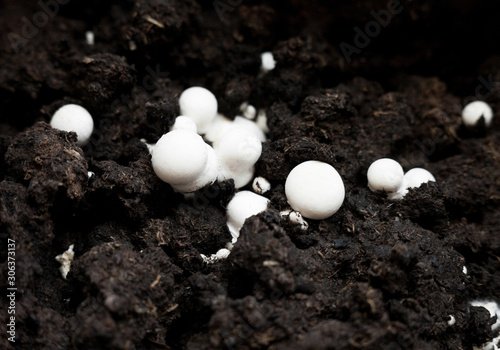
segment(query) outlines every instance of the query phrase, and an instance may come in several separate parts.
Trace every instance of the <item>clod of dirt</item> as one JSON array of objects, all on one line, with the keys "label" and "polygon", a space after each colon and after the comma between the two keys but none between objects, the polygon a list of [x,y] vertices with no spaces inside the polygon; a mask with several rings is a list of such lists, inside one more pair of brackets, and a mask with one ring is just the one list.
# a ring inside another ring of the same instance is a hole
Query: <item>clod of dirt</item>
[{"label": "clod of dirt", "polygon": [[52,205],[58,191],[64,192],[66,197],[71,200],[78,200],[82,198],[85,192],[88,179],[87,170],[88,165],[82,151],[77,145],[77,138],[75,133],[68,133],[51,128],[48,124],[41,122],[14,138],[5,155],[5,162],[9,168],[7,176],[21,183],[26,183],[31,197],[42,207],[48,207]]}]

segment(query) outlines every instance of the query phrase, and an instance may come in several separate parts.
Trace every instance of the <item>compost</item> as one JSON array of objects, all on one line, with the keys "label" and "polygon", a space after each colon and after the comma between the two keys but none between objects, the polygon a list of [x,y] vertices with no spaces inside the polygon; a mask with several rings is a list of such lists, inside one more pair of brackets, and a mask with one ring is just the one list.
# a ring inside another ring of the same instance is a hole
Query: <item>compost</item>
[{"label": "compost", "polygon": [[[0,17],[0,173],[1,349],[466,349],[479,348],[497,335],[490,327],[496,321],[484,307],[471,307],[472,300],[500,301],[500,31],[499,2],[457,1],[361,1],[296,0],[285,3],[257,1],[131,0],[122,1],[1,0]],[[225,207],[236,191],[231,180],[209,186],[186,198],[155,176],[146,142],[155,143],[172,125],[179,113],[178,96],[190,86],[202,86],[215,93],[220,112],[231,119],[240,113],[239,106],[246,101],[266,113],[269,132],[254,174],[271,182],[269,209],[247,220],[228,259],[206,264],[200,254],[214,254],[230,240]],[[286,176],[295,166],[310,159],[332,164],[344,180],[346,199],[337,213],[321,221],[310,220],[307,231],[283,219],[279,212],[289,209],[284,190]],[[390,201],[385,194],[368,190],[366,172],[372,162],[385,156],[399,161],[405,171],[418,166],[429,170],[437,180],[410,190],[403,200]],[[71,102],[87,108],[96,125],[89,144],[79,147],[76,134],[50,128],[51,115],[60,107]],[[473,100],[485,100],[494,110],[493,123],[465,129],[460,116],[463,106]],[[73,244],[75,255],[65,280],[55,259]],[[261,53],[272,52],[277,67],[268,72],[261,70]]]}]

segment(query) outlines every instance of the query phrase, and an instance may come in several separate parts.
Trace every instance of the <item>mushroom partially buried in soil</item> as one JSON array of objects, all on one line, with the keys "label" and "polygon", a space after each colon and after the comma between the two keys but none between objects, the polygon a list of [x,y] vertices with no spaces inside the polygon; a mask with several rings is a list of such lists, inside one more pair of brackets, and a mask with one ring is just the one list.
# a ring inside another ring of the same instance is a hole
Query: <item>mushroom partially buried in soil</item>
[{"label": "mushroom partially buried in soil", "polygon": [[249,191],[240,191],[235,194],[228,204],[226,211],[227,225],[232,237],[232,241],[227,243],[225,248],[219,249],[216,253],[209,256],[204,254],[200,254],[203,261],[208,264],[214,263],[217,261],[226,259],[229,255],[233,246],[237,241],[239,237],[241,229],[247,219],[266,210],[269,204],[269,199]]},{"label": "mushroom partially buried in soil", "polygon": [[370,166],[367,172],[368,187],[374,192],[378,191],[382,191],[386,192],[389,199],[394,200],[401,200],[407,193],[410,188],[418,188],[424,183],[436,181],[433,175],[428,170],[421,168],[414,168],[405,173],[401,165],[395,160],[388,158],[382,158],[373,162]]},{"label": "mushroom partially buried in soil", "polygon": [[266,210],[269,203],[269,199],[249,191],[240,191],[232,198],[227,207],[227,225],[233,238],[232,241],[233,245],[238,239],[240,230],[243,226],[246,219],[254,215],[256,215]]},{"label": "mushroom partially buried in soil", "polygon": [[487,128],[491,125],[493,117],[493,111],[487,103],[483,101],[473,101],[468,104],[463,108],[462,113],[462,118],[463,122],[466,127],[471,128],[475,126],[481,119],[484,119],[484,124]]},{"label": "mushroom partially buried in soil", "polygon": [[59,108],[54,114],[51,119],[50,124],[53,128],[69,132],[76,132],[78,139],[78,145],[83,146],[87,144],[93,132],[94,124],[92,116],[84,107],[74,104],[68,104]]}]

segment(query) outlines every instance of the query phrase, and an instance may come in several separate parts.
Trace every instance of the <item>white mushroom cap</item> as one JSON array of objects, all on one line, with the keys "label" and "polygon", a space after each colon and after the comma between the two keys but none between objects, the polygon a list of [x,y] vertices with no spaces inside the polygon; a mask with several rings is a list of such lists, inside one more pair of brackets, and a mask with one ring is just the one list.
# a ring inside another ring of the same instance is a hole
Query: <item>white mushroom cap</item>
[{"label": "white mushroom cap", "polygon": [[236,127],[232,127],[223,135],[215,146],[215,149],[221,168],[220,180],[233,178],[236,188],[240,188],[246,185],[252,180],[254,172],[254,166],[260,157],[262,150],[262,145],[259,139],[250,132],[243,128]]},{"label": "white mushroom cap", "polygon": [[168,183],[177,191],[186,193],[194,191],[204,186],[213,182],[217,178],[218,170],[217,160],[212,148],[204,142],[202,138],[194,132],[183,129],[176,129],[162,136],[155,146],[152,156],[152,162],[153,168],[157,176],[162,180]]},{"label": "white mushroom cap", "polygon": [[266,72],[274,69],[276,65],[276,61],[274,59],[272,52],[263,52],[261,55],[261,69]]},{"label": "white mushroom cap", "polygon": [[403,183],[404,171],[400,164],[395,160],[388,158],[383,158],[377,160],[371,164],[367,172],[368,186],[372,191],[384,191],[389,193],[396,192],[400,189]]},{"label": "white mushroom cap", "polygon": [[256,109],[253,105],[247,104],[243,110],[242,109],[243,117],[244,117],[250,120],[254,120],[257,114],[257,110]]},{"label": "white mushroom cap", "polygon": [[197,128],[196,124],[193,119],[185,116],[178,116],[175,120],[175,121],[172,127],[172,130],[181,129],[183,129],[191,131],[195,133],[197,133]]},{"label": "white mushroom cap", "polygon": [[233,122],[234,126],[241,127],[246,129],[257,137],[261,142],[265,142],[267,139],[265,134],[259,126],[259,125],[255,123],[255,122],[248,119],[240,116],[236,116]]},{"label": "white mushroom cap", "polygon": [[215,255],[217,259],[225,259],[229,256],[230,252],[230,250],[225,248],[222,248],[217,251]]},{"label": "white mushroom cap", "polygon": [[210,91],[202,87],[192,87],[183,91],[179,98],[179,103],[181,115],[192,118],[196,124],[199,134],[205,134],[210,125],[216,116],[218,106],[216,98]]},{"label": "white mushroom cap", "polygon": [[285,187],[285,192],[288,202],[294,210],[298,211],[303,216],[310,219],[319,220],[324,219],[336,213],[343,203],[345,196],[345,188],[341,177],[337,171],[330,165],[326,163],[317,161],[306,161],[296,166],[289,174],[286,180]]},{"label": "white mushroom cap", "polygon": [[217,261],[227,259],[227,258],[230,254],[230,250],[226,248],[222,248],[217,251],[216,254],[211,254],[210,258],[203,254],[200,254],[200,255],[202,259],[205,263],[210,264],[217,262]]},{"label": "white mushroom cap", "polygon": [[428,170],[421,168],[413,168],[404,174],[405,186],[407,188],[417,188],[421,186],[421,184],[429,182],[434,182],[436,181],[434,177]]},{"label": "white mushroom cap", "polygon": [[68,104],[59,108],[52,117],[50,124],[53,128],[69,132],[72,131],[76,133],[78,137],[78,145],[81,146],[87,144],[92,134],[94,125],[93,119],[89,112],[84,108],[75,104]]},{"label": "white mushroom cap", "polygon": [[417,188],[421,186],[421,184],[426,183],[430,181],[434,182],[436,181],[434,177],[430,172],[425,169],[421,168],[413,168],[404,174],[402,183],[397,191],[388,193],[388,198],[392,200],[400,200],[408,193],[408,189],[413,188]]},{"label": "white mushroom cap", "polygon": [[462,119],[464,123],[467,127],[471,127],[475,125],[479,121],[481,117],[484,117],[485,125],[488,126],[490,125],[493,117],[493,112],[490,106],[486,102],[480,101],[473,101],[465,106],[462,111]]},{"label": "white mushroom cap", "polygon": [[271,189],[271,185],[269,181],[263,177],[256,177],[253,182],[252,185],[253,191],[259,194],[262,194],[267,192]]},{"label": "white mushroom cap", "polygon": [[250,217],[266,210],[269,202],[269,199],[249,191],[243,191],[235,193],[235,195],[228,204],[227,209],[227,225],[233,237],[233,244],[239,236],[239,232],[243,225],[246,219]]},{"label": "white mushroom cap", "polygon": [[87,45],[92,46],[95,44],[95,36],[93,31],[86,31],[85,34],[86,41]]}]

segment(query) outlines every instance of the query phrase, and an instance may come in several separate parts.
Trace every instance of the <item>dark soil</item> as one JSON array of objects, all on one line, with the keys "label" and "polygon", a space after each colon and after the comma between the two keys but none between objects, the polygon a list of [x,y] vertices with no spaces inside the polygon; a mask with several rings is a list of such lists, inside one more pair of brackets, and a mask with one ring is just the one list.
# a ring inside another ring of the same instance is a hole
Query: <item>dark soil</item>
[{"label": "dark soil", "polygon": [[[341,42],[354,45],[355,27],[363,29],[376,13],[388,8],[387,1],[291,1],[280,6],[261,1],[128,0],[124,1],[63,1],[48,22],[29,32],[26,22],[52,1],[0,1],[0,173],[1,349],[471,349],[494,337],[487,309],[469,306],[476,299],[500,301],[500,26],[498,1],[402,1],[403,12],[393,15],[389,24],[348,62],[342,55]],[[235,190],[231,181],[202,189],[193,199],[186,199],[155,177],[143,138],[153,143],[169,128],[178,113],[178,95],[193,84],[208,87],[218,98],[220,111],[233,118],[244,101],[266,110],[270,131],[255,173],[272,182],[270,210],[247,220],[229,259],[208,266],[199,255],[215,253],[230,240],[224,209]],[[304,232],[280,220],[279,211],[287,208],[284,185],[287,174],[298,163],[313,159],[330,163],[340,172],[346,187],[345,203],[335,215],[323,221],[309,220],[310,228]],[[393,202],[367,188],[366,171],[372,161],[384,157],[396,158],[406,170],[419,165],[431,171],[438,181],[410,191],[403,201]],[[75,134],[54,130],[48,124],[54,111],[64,103],[78,103],[94,116],[95,130],[89,145],[78,148]],[[464,129],[459,115],[464,104],[474,98],[489,102],[496,114],[491,128]],[[8,239],[15,240],[15,343],[8,340],[8,247]],[[74,243],[75,257],[66,281],[62,278],[55,258]],[[273,51],[277,68],[265,75],[259,74],[260,52]],[[86,30],[95,32],[95,46],[85,44]],[[449,326],[450,314],[457,322]]]}]

